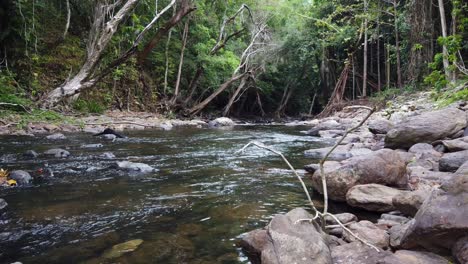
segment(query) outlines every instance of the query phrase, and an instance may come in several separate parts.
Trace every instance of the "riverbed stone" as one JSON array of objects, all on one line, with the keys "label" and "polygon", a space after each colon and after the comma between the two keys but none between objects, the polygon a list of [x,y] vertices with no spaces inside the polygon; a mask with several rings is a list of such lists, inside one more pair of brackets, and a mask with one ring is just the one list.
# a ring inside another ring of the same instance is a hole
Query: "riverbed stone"
[{"label": "riverbed stone", "polygon": [[115,245],[110,249],[103,253],[103,257],[106,259],[113,259],[118,258],[124,255],[125,254],[135,251],[143,242],[143,240],[139,239],[134,239],[136,240],[132,240],[119,244]]},{"label": "riverbed stone", "polygon": [[58,148],[54,149],[50,149],[44,152],[45,155],[52,155],[57,158],[65,158],[70,156],[70,152],[69,152],[66,150]]},{"label": "riverbed stone", "polygon": [[391,256],[387,256],[382,259],[378,264],[449,264],[450,262],[446,259],[440,256],[430,252],[420,251],[398,250]]},{"label": "riverbed stone", "polygon": [[209,122],[209,127],[230,127],[235,125],[235,122],[229,118],[225,117],[219,117],[221,118],[217,118]]},{"label": "riverbed stone", "polygon": [[388,231],[388,232],[390,236],[390,246],[395,249],[397,249],[401,248],[402,240],[404,237],[407,231],[411,225],[413,220],[411,220],[407,222],[406,223],[392,226]]},{"label": "riverbed stone", "polygon": [[8,205],[8,204],[4,199],[0,198],[0,212],[5,209]]},{"label": "riverbed stone", "polygon": [[141,163],[137,163],[126,161],[116,162],[118,168],[137,172],[146,173],[155,171],[155,169],[149,165],[147,164]]},{"label": "riverbed stone", "polygon": [[448,153],[444,154],[440,160],[439,166],[439,170],[442,171],[450,172],[454,172],[464,163],[468,160],[468,150],[463,150],[465,151],[461,151],[450,153]]},{"label": "riverbed stone", "polygon": [[[334,214],[334,215],[342,224],[346,224],[351,222],[355,222],[359,220],[358,219],[356,215],[349,213],[341,213],[339,214]],[[328,226],[329,225],[334,225],[338,224],[335,219],[330,216],[325,216],[325,220]]]},{"label": "riverbed stone", "polygon": [[[342,165],[329,171],[325,171],[327,175],[327,183],[329,198],[338,201],[346,201],[346,194],[350,188],[356,185],[374,183],[385,185],[398,186],[407,186],[406,167],[407,161],[399,152],[388,149],[383,149],[368,154],[351,158],[342,162]],[[312,177],[312,185],[318,192],[322,193],[322,184],[320,175],[320,171],[315,171]]]},{"label": "riverbed stone", "polygon": [[317,263],[330,264],[332,263],[330,251],[325,239],[325,235],[321,232],[317,224],[306,221],[300,222],[295,221],[302,219],[310,219],[313,217],[308,212],[301,208],[297,208],[284,215],[276,215],[271,221],[264,231],[255,231],[246,235],[247,239],[243,239],[240,245],[248,249],[248,253],[252,253],[257,254],[253,257],[249,256],[252,261],[260,259],[262,264],[299,263]]},{"label": "riverbed stone", "polygon": [[50,135],[46,136],[46,139],[51,140],[63,140],[68,138],[63,134],[61,133],[57,133]]},{"label": "riverbed stone", "polygon": [[15,170],[10,172],[8,177],[16,181],[18,185],[26,185],[31,183],[32,179],[31,175],[27,172],[22,170]]},{"label": "riverbed stone", "polygon": [[[386,231],[379,228],[371,222],[366,220],[365,220],[354,223],[348,224],[348,229],[362,239],[377,247],[384,249],[388,248],[390,241],[390,236]],[[350,242],[359,241],[355,237],[348,232],[343,232],[343,240]]]},{"label": "riverbed stone", "polygon": [[350,243],[338,246],[332,248],[332,256],[334,264],[374,264],[378,263],[385,257],[390,256],[390,259],[393,254],[388,251],[379,251],[379,252],[372,248],[359,242]]},{"label": "riverbed stone", "polygon": [[99,155],[100,158],[109,159],[113,159],[117,157],[111,152],[105,152]]},{"label": "riverbed stone", "polygon": [[[369,154],[373,152],[369,149],[365,148],[355,147],[354,144],[350,144],[346,145],[338,145],[330,155],[327,160],[341,161],[355,156],[359,156]],[[323,159],[328,152],[329,152],[332,147],[327,147],[323,148],[306,150],[304,153],[306,157],[314,159]]]},{"label": "riverbed stone", "polygon": [[387,119],[381,118],[376,118],[378,119],[371,120],[369,121],[368,126],[369,131],[370,131],[375,134],[387,134],[388,132],[389,131],[394,128],[394,126],[393,122]]},{"label": "riverbed stone", "polygon": [[392,203],[395,209],[401,212],[406,215],[410,216],[414,216],[417,212],[425,200],[430,194],[430,192],[426,190],[418,190],[414,191],[401,192],[392,198]]},{"label": "riverbed stone", "polygon": [[307,132],[308,135],[314,136],[318,136],[320,135],[319,132],[323,130],[344,130],[345,128],[346,127],[334,120],[328,120],[320,122],[320,123],[309,130]]},{"label": "riverbed stone", "polygon": [[457,241],[453,247],[452,250],[452,254],[456,260],[460,263],[468,263],[468,236],[465,236]]},{"label": "riverbed stone", "polygon": [[90,149],[95,148],[102,148],[103,146],[103,144],[84,144],[86,145],[81,145],[80,148]]},{"label": "riverbed stone", "polygon": [[34,159],[38,157],[39,155],[38,153],[33,150],[30,150],[26,151],[24,154],[23,152],[23,157],[27,158],[28,159]]},{"label": "riverbed stone", "polygon": [[[449,152],[454,152],[459,151],[468,150],[468,136],[465,136],[463,137],[451,140],[445,140],[439,142],[445,147],[445,149]],[[468,131],[468,128],[465,130]]]},{"label": "riverbed stone", "polygon": [[441,110],[422,113],[422,114],[409,117],[396,124],[394,129],[390,130],[385,137],[385,147],[395,149],[400,148],[407,149],[417,143],[431,143],[438,140],[441,140],[454,135],[467,126],[467,121],[465,113],[457,108],[447,108]]},{"label": "riverbed stone", "polygon": [[349,205],[360,208],[365,209],[369,211],[382,212],[388,212],[396,209],[395,208],[392,202],[392,199],[403,191],[397,190],[397,189],[378,184],[366,184],[364,185],[356,185],[349,189],[346,196],[346,200]]},{"label": "riverbed stone", "polygon": [[[340,167],[341,165],[341,163],[337,161],[326,161],[324,164],[324,171],[327,172],[332,171]],[[305,165],[304,168],[307,172],[312,173],[313,173],[320,170],[320,165],[318,164],[308,164],[310,165]]]}]

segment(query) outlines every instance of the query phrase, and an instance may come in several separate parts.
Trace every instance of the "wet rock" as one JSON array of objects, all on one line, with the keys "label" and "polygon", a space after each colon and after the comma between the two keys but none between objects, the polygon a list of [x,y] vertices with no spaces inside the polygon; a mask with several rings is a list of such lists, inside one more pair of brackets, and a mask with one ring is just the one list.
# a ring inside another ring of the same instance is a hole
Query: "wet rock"
[{"label": "wet rock", "polygon": [[0,211],[4,210],[8,205],[8,204],[4,199],[0,198]]},{"label": "wet rock", "polygon": [[97,148],[101,148],[104,146],[101,144],[85,144],[87,145],[82,145],[79,147],[88,149]]},{"label": "wet rock", "polygon": [[[406,171],[406,161],[402,155],[397,151],[387,149],[383,149],[366,155],[359,156],[343,161],[342,165],[329,171],[325,171],[327,175],[327,182],[329,198],[333,200],[342,201],[346,201],[346,194],[351,187],[360,184],[376,183],[386,185],[406,186],[407,182]],[[315,171],[312,177],[312,185],[317,191],[322,192],[322,187],[320,171]]]},{"label": "wet rock", "polygon": [[57,134],[53,134],[45,137],[47,138],[45,139],[52,140],[62,140],[67,139],[65,135],[60,133],[55,133]]},{"label": "wet rock", "polygon": [[156,170],[152,167],[146,164],[142,163],[137,163],[126,161],[120,161],[122,162],[117,162],[117,164],[118,168],[127,170],[132,171],[141,172],[143,173],[152,172]]},{"label": "wet rock", "polygon": [[44,152],[45,155],[52,155],[57,158],[65,158],[70,156],[70,152],[67,151],[63,149],[58,148],[56,149],[50,149]]},{"label": "wet rock", "polygon": [[452,254],[458,262],[462,264],[464,263],[468,263],[468,236],[465,236],[457,241],[453,247],[452,250]]},{"label": "wet rock", "polygon": [[221,118],[217,118],[214,120],[210,121],[208,125],[211,127],[225,127],[234,126],[235,124],[235,122],[229,118],[225,117],[219,117]]},{"label": "wet rock", "polygon": [[379,252],[372,248],[359,242],[354,242],[342,245],[332,248],[332,256],[334,264],[375,264],[380,262],[383,258],[388,256],[392,257],[392,253],[388,251],[381,251]]},{"label": "wet rock", "polygon": [[[402,239],[402,246],[407,249],[419,246],[424,247],[432,252],[440,252],[447,253],[453,246],[458,239],[468,234],[468,222],[466,217],[468,214],[468,189],[460,188],[459,184],[442,185],[442,190],[433,190],[431,194],[426,200],[418,211],[410,226]],[[461,175],[460,177],[464,176],[465,185],[468,185],[468,175]]]},{"label": "wet rock", "polygon": [[385,138],[385,147],[394,149],[398,148],[402,148],[406,149],[417,143],[431,143],[454,135],[459,131],[467,126],[467,121],[464,112],[455,108],[446,108],[446,109],[424,113],[416,116],[409,117],[395,125],[395,128],[388,132]]},{"label": "wet rock", "polygon": [[[363,148],[354,148],[352,144],[347,145],[338,145],[335,149],[330,155],[327,160],[338,161],[344,160],[350,158],[354,156],[359,156],[368,154],[373,152],[369,149]],[[306,150],[304,153],[306,157],[314,159],[323,159],[328,152],[329,152],[332,147],[327,147],[323,148]]]},{"label": "wet rock", "polygon": [[307,222],[295,223],[300,219],[310,219],[312,216],[303,209],[299,208],[291,211],[285,215],[276,215],[265,229],[267,230],[258,230],[247,234],[240,244],[245,248],[247,252],[253,254],[248,256],[253,263],[259,263],[258,260],[263,264],[298,263],[315,263],[332,264],[330,252],[325,240],[325,236],[320,232],[320,228],[313,223]]},{"label": "wet rock", "polygon": [[328,120],[320,123],[311,129],[306,132],[308,135],[315,136],[319,136],[319,132],[323,130],[343,130],[346,128],[335,120]]},{"label": "wet rock", "polygon": [[31,175],[27,172],[22,170],[13,170],[15,171],[11,171],[9,175],[9,178],[14,180],[16,181],[18,185],[26,185],[31,183],[32,179]]},{"label": "wet rock", "polygon": [[417,191],[406,192],[402,192],[398,194],[392,198],[392,203],[395,209],[398,210],[404,214],[410,216],[414,216],[417,212],[425,200],[430,194],[430,192],[423,190],[415,190]]},{"label": "wet rock", "polygon": [[[449,152],[454,152],[459,151],[468,150],[468,136],[466,136],[464,137],[452,140],[445,140],[439,142],[445,147],[445,149]],[[468,128],[465,130],[468,131]]]},{"label": "wet rock", "polygon": [[418,251],[400,250],[395,252],[392,256],[387,256],[382,259],[378,264],[449,264],[450,262],[446,259],[440,256],[430,252]]},{"label": "wet rock", "polygon": [[461,151],[457,152],[449,153],[444,154],[440,160],[439,166],[439,170],[441,171],[450,172],[454,172],[468,160],[468,150],[464,150],[466,151]]},{"label": "wet rock", "polygon": [[100,155],[99,156],[100,158],[109,159],[113,159],[117,157],[112,153],[110,152],[105,152]]},{"label": "wet rock", "polygon": [[387,134],[388,132],[389,131],[394,128],[394,123],[389,120],[381,118],[377,119],[376,119],[369,121],[368,126],[369,131],[370,131],[375,134]]},{"label": "wet rock", "polygon": [[107,259],[111,259],[118,258],[122,256],[127,253],[135,251],[143,242],[143,240],[139,239],[134,239],[136,240],[131,240],[120,244],[114,245],[111,249],[104,252],[103,257]]},{"label": "wet rock", "polygon": [[393,188],[378,184],[366,184],[364,185],[357,185],[353,187],[347,192],[346,199],[347,203],[352,206],[365,209],[369,211],[382,212],[388,212],[396,209],[393,205],[392,199],[403,191],[398,190]]},{"label": "wet rock", "polygon": [[[358,217],[353,214],[349,213],[341,213],[339,214],[334,214],[334,215],[342,224],[346,224],[351,222],[355,222],[358,221]],[[334,225],[338,224],[335,219],[329,216],[326,216],[325,219],[327,225]]]},{"label": "wet rock", "polygon": [[164,130],[167,131],[172,130],[173,128],[173,126],[171,122],[165,122],[161,124],[160,123],[159,127]]},{"label": "wet rock", "polygon": [[115,140],[118,138],[116,135],[112,134],[105,134],[101,136],[101,137],[105,139],[114,141]]},{"label": "wet rock", "polygon": [[[360,238],[368,242],[377,247],[384,249],[388,248],[389,244],[389,235],[386,231],[379,228],[375,225],[369,221],[364,220],[356,223],[351,223],[347,228]],[[358,240],[348,232],[343,232],[344,241],[353,242]]]},{"label": "wet rock", "polygon": [[38,157],[39,155],[38,153],[33,150],[30,150],[26,151],[23,155],[23,157],[30,159],[34,159]]}]

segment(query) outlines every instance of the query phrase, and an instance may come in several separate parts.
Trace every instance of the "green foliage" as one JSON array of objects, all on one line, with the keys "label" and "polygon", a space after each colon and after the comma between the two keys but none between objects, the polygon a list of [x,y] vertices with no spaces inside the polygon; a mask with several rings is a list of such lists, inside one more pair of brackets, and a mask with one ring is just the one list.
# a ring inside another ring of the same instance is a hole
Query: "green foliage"
[{"label": "green foliage", "polygon": [[97,101],[93,100],[87,100],[79,99],[74,102],[73,107],[75,110],[84,113],[91,113],[102,114],[107,109],[104,105]]}]

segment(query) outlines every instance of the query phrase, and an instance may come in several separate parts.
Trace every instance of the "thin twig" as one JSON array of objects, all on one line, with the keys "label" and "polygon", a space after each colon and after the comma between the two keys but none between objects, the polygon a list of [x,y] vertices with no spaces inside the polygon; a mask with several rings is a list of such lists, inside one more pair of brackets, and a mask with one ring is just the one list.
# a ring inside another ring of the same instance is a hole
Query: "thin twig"
[{"label": "thin twig", "polygon": [[2,105],[9,106],[13,106],[20,107],[26,112],[30,114],[32,113],[24,106],[20,104],[8,103],[0,102],[0,106]]}]

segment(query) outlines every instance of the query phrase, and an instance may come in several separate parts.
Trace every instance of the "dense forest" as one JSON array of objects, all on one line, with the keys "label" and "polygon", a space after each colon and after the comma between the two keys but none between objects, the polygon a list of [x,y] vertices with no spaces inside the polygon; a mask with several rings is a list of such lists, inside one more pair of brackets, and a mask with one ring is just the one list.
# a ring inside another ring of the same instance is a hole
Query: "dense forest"
[{"label": "dense forest", "polygon": [[32,105],[60,110],[99,113],[107,109],[156,112],[171,115],[193,116],[205,113],[228,116],[263,116],[308,115],[320,113],[326,106],[339,105],[342,101],[418,89],[432,89],[437,97],[451,87],[450,96],[466,97],[465,81],[468,71],[464,62],[468,49],[468,16],[467,3],[461,0],[330,0],[261,0],[230,1],[182,0],[4,0],[0,4],[0,101],[6,104]]}]

